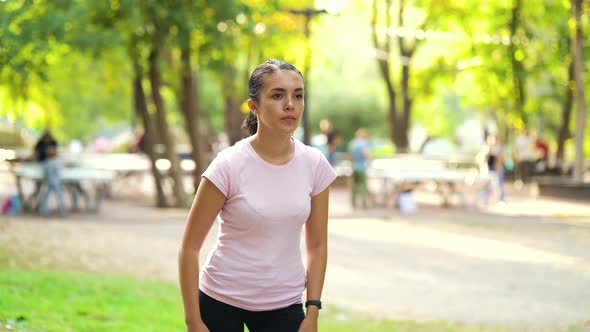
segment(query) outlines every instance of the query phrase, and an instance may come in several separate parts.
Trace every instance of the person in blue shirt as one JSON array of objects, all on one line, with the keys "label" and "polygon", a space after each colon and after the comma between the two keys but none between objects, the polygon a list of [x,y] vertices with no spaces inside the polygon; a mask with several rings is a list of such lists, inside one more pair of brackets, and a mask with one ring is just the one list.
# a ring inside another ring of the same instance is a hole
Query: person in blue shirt
[{"label": "person in blue shirt", "polygon": [[62,189],[62,185],[60,177],[61,167],[60,163],[57,158],[58,144],[50,131],[46,130],[37,143],[34,148],[36,160],[41,163],[43,170],[43,181],[47,188],[45,192],[40,195],[38,208],[41,215],[46,216],[50,215],[49,206],[49,197],[52,192],[56,195],[58,201],[60,214],[65,217],[67,213]]},{"label": "person in blue shirt", "polygon": [[369,132],[364,128],[360,128],[355,132],[355,137],[349,144],[348,149],[352,163],[353,174],[352,175],[351,200],[352,206],[355,210],[357,207],[357,198],[361,200],[362,208],[368,208],[368,196],[367,173],[368,163],[370,159],[370,153]]}]

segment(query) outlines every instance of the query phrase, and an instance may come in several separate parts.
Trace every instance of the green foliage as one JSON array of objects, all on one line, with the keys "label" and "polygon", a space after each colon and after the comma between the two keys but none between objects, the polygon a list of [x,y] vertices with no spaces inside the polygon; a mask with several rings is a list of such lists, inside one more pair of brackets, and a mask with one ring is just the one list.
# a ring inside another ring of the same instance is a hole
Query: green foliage
[{"label": "green foliage", "polygon": [[11,28],[0,32],[4,45],[0,57],[0,76],[8,82],[1,103],[7,106],[0,109],[0,115],[12,114],[12,118],[21,119],[28,127],[40,129],[46,127],[52,128],[59,136],[87,138],[100,126],[108,124],[114,113],[118,116],[128,114],[129,106],[121,103],[121,97],[127,89],[121,87],[117,79],[113,80],[113,68],[104,68],[88,50],[97,50],[104,45],[112,42],[112,36],[105,36],[91,26],[87,20],[87,8],[84,2],[61,1],[36,1],[34,5],[24,1],[0,2],[0,20]]},{"label": "green foliage", "polygon": [[[342,140],[339,150],[345,150],[348,143],[354,136],[355,131],[360,127],[369,128],[371,135],[375,137],[388,137],[388,132],[389,128],[384,120],[387,116],[384,108],[382,99],[379,98],[379,91],[374,88],[372,90],[369,86],[363,87],[353,88],[355,82],[348,82],[345,80],[334,77],[318,77],[318,81],[313,81],[312,89],[313,89],[310,119],[312,124],[319,124],[321,119],[329,119],[333,124],[335,129],[340,133]],[[311,127],[313,133],[319,133],[319,125]],[[332,83],[338,80],[338,84]]]},{"label": "green foliage", "polygon": [[[140,7],[133,0],[99,1],[40,0],[36,1],[13,0],[0,2],[0,39],[0,115],[34,129],[50,126],[64,137],[92,137],[99,127],[131,122],[133,118],[131,83],[133,71],[130,55],[136,55],[144,70],[150,46],[157,38],[162,44],[163,93],[171,121],[174,125],[183,126],[176,99],[179,86],[180,48],[189,40],[196,72],[200,78],[201,106],[208,111],[217,130],[223,130],[224,98],[246,99],[246,78],[256,64],[270,57],[284,58],[303,70],[305,55],[304,18],[288,13],[289,9],[315,5],[319,8],[330,6],[332,1],[256,0],[226,0],[144,1]],[[423,125],[429,131],[452,137],[454,129],[465,116],[495,119],[501,128],[520,128],[527,121],[533,130],[540,130],[550,139],[555,139],[562,120],[560,115],[568,84],[567,68],[570,60],[568,1],[532,0],[522,2],[520,25],[511,37],[510,25],[513,0],[459,2],[415,0],[406,3],[407,11],[404,15],[407,28],[415,29],[424,23],[426,37],[421,41],[411,64],[411,86],[414,113],[410,123]],[[389,137],[387,97],[375,63],[369,28],[371,2],[359,1],[342,2],[337,16],[322,15],[311,20],[311,46],[313,61],[308,81],[311,90],[309,107],[314,131],[320,118],[332,118],[348,140],[357,126],[368,126],[376,136]],[[526,98],[523,111],[515,109],[513,76],[524,79]],[[390,56],[395,79],[399,80],[400,57],[395,46]],[[514,76],[511,62],[512,54],[523,65]],[[448,95],[457,95],[456,100],[450,101]],[[513,47],[506,42],[518,40]]]}]

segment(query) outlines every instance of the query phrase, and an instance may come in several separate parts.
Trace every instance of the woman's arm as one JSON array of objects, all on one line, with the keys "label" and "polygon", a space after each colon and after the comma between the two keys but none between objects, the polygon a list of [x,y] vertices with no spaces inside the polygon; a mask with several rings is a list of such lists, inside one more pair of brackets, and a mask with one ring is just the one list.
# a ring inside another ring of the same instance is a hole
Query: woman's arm
[{"label": "woman's arm", "polygon": [[[307,300],[320,300],[323,288],[327,262],[327,248],[329,192],[329,186],[323,191],[311,199],[311,211],[310,216],[306,223],[305,228],[307,263]],[[310,323],[317,329],[317,319],[320,309],[314,306],[307,307],[306,324],[302,324],[302,327]],[[312,319],[312,322],[307,321]]]},{"label": "woman's arm", "polygon": [[204,326],[201,318],[198,300],[199,254],[207,235],[219,212],[222,208],[225,202],[226,198],[222,192],[211,182],[207,178],[202,178],[199,186],[192,206],[188,216],[179,253],[179,272],[180,286],[184,305],[185,319],[186,324],[189,331],[202,331],[195,326]]}]

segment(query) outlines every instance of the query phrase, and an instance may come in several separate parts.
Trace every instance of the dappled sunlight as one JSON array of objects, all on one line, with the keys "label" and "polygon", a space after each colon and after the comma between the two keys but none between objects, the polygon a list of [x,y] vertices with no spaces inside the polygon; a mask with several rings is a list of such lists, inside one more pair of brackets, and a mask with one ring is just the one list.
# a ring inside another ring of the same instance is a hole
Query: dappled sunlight
[{"label": "dappled sunlight", "polygon": [[590,223],[590,205],[584,202],[580,202],[547,200],[542,198],[539,198],[535,200],[511,202],[504,204],[491,205],[484,210],[490,213],[514,216],[526,215],[531,216],[536,216],[555,215],[561,217],[581,217],[578,222],[584,223],[582,222]]},{"label": "dappled sunlight", "polygon": [[590,275],[590,263],[578,258],[566,256],[503,241],[461,234],[455,234],[407,224],[387,223],[378,220],[352,219],[331,223],[330,229],[332,233],[355,238],[369,238],[380,241],[401,243],[434,248],[451,252],[455,254],[479,259],[549,265],[555,267],[575,270]]}]

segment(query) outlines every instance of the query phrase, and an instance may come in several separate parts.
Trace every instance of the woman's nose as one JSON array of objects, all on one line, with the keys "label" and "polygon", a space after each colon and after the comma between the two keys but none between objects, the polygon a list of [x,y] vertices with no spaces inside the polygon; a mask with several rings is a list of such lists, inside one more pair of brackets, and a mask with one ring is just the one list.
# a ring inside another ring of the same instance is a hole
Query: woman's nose
[{"label": "woman's nose", "polygon": [[292,110],[294,107],[294,102],[292,97],[288,97],[286,98],[286,102],[285,109],[287,109]]}]

